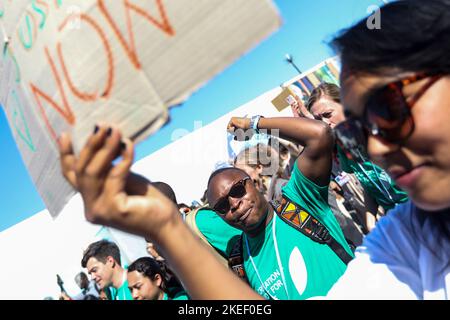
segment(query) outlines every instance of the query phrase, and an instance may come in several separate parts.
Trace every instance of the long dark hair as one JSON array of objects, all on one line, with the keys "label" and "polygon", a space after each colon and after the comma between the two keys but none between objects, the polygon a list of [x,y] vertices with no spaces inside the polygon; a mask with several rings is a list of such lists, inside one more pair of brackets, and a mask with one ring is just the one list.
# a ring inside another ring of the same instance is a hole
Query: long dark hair
[{"label": "long dark hair", "polygon": [[162,280],[160,288],[166,293],[166,276],[164,271],[161,267],[159,263],[154,259],[149,257],[141,257],[132,263],[128,268],[128,272],[136,271],[153,281],[158,273]]},{"label": "long dark hair", "polygon": [[365,73],[383,75],[387,70],[394,71],[426,72],[430,74],[450,74],[450,0],[406,0],[391,2],[381,8],[381,29],[369,29],[365,18],[352,27],[339,34],[331,43],[332,47],[340,54],[345,78],[345,73]]}]

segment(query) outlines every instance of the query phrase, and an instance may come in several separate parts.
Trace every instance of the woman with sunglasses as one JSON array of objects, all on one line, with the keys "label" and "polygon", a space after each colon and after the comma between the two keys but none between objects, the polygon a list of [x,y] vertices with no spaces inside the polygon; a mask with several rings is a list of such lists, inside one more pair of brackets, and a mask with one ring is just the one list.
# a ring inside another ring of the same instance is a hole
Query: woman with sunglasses
[{"label": "woman with sunglasses", "polygon": [[342,101],[349,116],[347,120],[336,127],[337,136],[341,144],[348,152],[357,156],[362,153],[367,153],[373,161],[385,169],[400,187],[407,192],[412,201],[398,206],[380,221],[358,250],[346,273],[328,295],[333,298],[432,299],[449,299],[450,295],[450,64],[450,0],[406,0],[390,3],[381,9],[382,29],[368,30],[365,19],[337,37],[333,43],[342,58],[341,88]]},{"label": "woman with sunglasses", "polygon": [[[338,180],[345,173],[354,174],[354,176],[345,175],[350,179],[351,183],[345,186],[348,195],[353,195],[348,199],[348,203],[357,203],[357,208],[365,208],[358,215],[358,221],[361,221],[362,227],[366,235],[373,227],[375,218],[378,214],[382,214],[395,207],[398,203],[402,203],[408,201],[407,194],[396,186],[393,181],[386,172],[368,160],[368,158],[362,158],[361,161],[354,161],[352,157],[345,153],[339,145],[336,145],[333,167],[333,175]],[[340,89],[337,85],[329,83],[323,83],[313,90],[306,104],[307,109],[315,119],[320,120],[326,123],[333,129],[346,119],[340,97]],[[358,190],[363,186],[364,190]],[[355,177],[359,180],[354,182]],[[353,189],[358,192],[352,192]]]}]

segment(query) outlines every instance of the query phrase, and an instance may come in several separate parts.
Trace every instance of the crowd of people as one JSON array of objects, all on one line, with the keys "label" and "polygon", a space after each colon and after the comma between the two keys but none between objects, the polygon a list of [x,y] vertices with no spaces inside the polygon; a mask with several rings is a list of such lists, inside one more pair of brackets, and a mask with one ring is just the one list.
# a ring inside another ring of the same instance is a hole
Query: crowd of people
[{"label": "crowd of people", "polygon": [[[236,134],[243,131],[277,133],[267,145],[261,144],[243,150],[226,166],[211,173],[202,203],[192,207],[177,203],[175,194],[170,186],[162,182],[155,183],[130,171],[133,160],[133,142],[123,137],[115,126],[103,124],[97,126],[78,156],[74,154],[70,136],[62,133],[59,140],[62,170],[69,183],[82,195],[87,221],[113,227],[144,237],[148,243],[149,256],[139,258],[126,268],[121,267],[120,252],[116,244],[105,240],[93,243],[86,249],[81,263],[98,289],[108,299],[120,300],[135,299],[159,300],[178,299],[258,299],[289,300],[318,298],[449,299],[448,283],[450,244],[450,152],[449,113],[450,63],[447,54],[450,48],[450,0],[406,0],[387,4],[381,10],[383,24],[381,29],[368,29],[365,19],[337,36],[332,43],[342,60],[340,86],[324,82],[304,101],[299,93],[291,103],[296,116],[281,118],[269,118],[259,115],[248,118],[232,117],[224,130]],[[83,297],[92,297],[89,280],[83,280]]]}]

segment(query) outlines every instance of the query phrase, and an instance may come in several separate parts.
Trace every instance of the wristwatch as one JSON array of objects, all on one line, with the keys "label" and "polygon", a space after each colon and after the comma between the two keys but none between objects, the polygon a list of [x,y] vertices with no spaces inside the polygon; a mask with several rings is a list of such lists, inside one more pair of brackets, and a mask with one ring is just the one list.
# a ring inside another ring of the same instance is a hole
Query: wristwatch
[{"label": "wristwatch", "polygon": [[257,134],[259,134],[258,123],[260,119],[261,118],[263,117],[259,115],[255,115],[257,116],[252,116],[250,120],[250,128],[254,130]]}]

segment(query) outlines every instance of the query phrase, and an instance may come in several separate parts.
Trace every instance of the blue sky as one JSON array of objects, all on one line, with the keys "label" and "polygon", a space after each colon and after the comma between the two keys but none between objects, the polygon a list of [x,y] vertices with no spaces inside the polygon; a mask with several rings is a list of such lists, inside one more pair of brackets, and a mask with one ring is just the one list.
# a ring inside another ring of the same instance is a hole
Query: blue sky
[{"label": "blue sky", "polygon": [[[195,121],[201,121],[205,125],[252,99],[297,75],[296,71],[284,61],[285,54],[290,53],[301,70],[305,70],[334,55],[327,43],[337,31],[349,26],[367,15],[368,6],[381,5],[383,0],[274,0],[284,21],[281,29],[202,88],[180,107],[170,109],[171,122],[154,135],[137,146],[136,159],[141,159],[171,142],[171,134],[174,129],[181,128],[192,131]],[[0,111],[0,153],[2,158],[0,168],[0,202],[3,208],[0,213],[0,232],[29,217],[45,208],[27,172],[11,134],[3,111]]]}]

